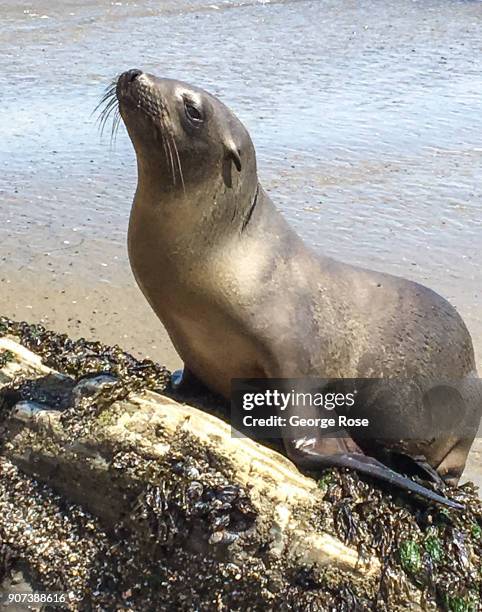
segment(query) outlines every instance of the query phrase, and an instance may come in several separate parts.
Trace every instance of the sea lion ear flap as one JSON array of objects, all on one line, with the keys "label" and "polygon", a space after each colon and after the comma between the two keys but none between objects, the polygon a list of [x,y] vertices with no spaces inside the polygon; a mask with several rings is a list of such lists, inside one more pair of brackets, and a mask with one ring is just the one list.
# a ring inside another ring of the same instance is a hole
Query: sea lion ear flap
[{"label": "sea lion ear flap", "polygon": [[238,172],[241,172],[242,167],[240,152],[237,148],[232,141],[225,144],[225,155],[223,163],[223,178],[225,183],[228,188],[232,188],[232,165],[234,164]]},{"label": "sea lion ear flap", "polygon": [[231,159],[236,167],[237,171],[240,172],[242,168],[241,158],[240,155],[240,151],[235,147],[233,147],[229,152]]}]

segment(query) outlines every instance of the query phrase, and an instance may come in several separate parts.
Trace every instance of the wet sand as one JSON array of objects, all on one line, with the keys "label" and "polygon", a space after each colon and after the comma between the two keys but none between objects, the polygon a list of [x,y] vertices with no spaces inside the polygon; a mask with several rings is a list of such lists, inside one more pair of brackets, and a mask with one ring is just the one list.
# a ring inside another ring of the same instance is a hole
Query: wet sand
[{"label": "wet sand", "polygon": [[0,117],[0,314],[19,319],[42,321],[52,329],[120,345],[137,355],[147,355],[173,368],[182,365],[162,327],[136,287],[128,265],[125,242],[129,210],[136,183],[135,157],[122,127],[112,148],[107,134],[101,139],[92,112],[109,80],[124,69],[134,67],[193,82],[217,94],[234,109],[250,130],[257,147],[260,179],[297,230],[318,250],[342,260],[400,275],[425,283],[446,297],[458,308],[470,328],[482,370],[482,97],[482,7],[479,2],[439,1],[415,2],[401,1],[348,3],[335,1],[248,2],[187,0],[175,2],[45,2],[23,5],[7,0],[3,3],[0,49],[5,62],[0,77],[2,111]]}]

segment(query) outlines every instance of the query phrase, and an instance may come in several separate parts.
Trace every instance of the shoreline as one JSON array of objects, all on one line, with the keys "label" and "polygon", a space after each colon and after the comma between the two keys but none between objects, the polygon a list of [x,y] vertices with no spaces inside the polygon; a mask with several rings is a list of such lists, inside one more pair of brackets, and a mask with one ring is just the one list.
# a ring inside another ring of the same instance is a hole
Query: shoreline
[{"label": "shoreline", "polygon": [[2,270],[0,277],[0,314],[14,320],[40,324],[59,333],[65,333],[75,339],[83,337],[89,340],[97,340],[108,345],[116,344],[136,357],[148,358],[161,364],[172,370],[182,367],[182,363],[161,323],[152,311],[135,283],[134,278],[130,284],[127,273],[121,284],[115,286],[107,282],[94,283],[91,279],[56,277],[42,271],[23,270],[14,272]]}]

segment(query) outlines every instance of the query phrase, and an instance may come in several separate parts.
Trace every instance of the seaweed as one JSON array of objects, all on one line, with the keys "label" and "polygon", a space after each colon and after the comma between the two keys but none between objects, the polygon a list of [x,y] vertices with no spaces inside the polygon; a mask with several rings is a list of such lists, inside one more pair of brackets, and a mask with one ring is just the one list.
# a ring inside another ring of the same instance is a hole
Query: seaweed
[{"label": "seaweed", "polygon": [[116,345],[108,346],[96,341],[90,341],[83,338],[76,340],[70,339],[66,334],[59,334],[48,330],[41,325],[31,324],[24,322],[16,322],[5,317],[0,317],[0,336],[8,335],[15,336],[21,344],[41,357],[44,364],[53,369],[78,381],[83,378],[105,374],[110,375],[122,382],[124,386],[129,392],[144,389],[163,391],[169,382],[171,373],[166,368],[147,359],[139,360]]},{"label": "seaweed", "polygon": [[[294,567],[283,566],[284,559],[274,560],[269,553],[269,535],[260,528],[248,489],[233,484],[226,472],[207,452],[184,437],[173,440],[169,451],[170,467],[162,471],[155,461],[131,449],[119,448],[109,457],[109,468],[127,499],[131,500],[131,510],[108,534],[97,518],[5,463],[0,475],[0,565],[6,572],[11,559],[22,559],[32,565],[44,587],[53,590],[68,588],[81,593],[81,603],[72,604],[72,609],[213,610],[364,610],[391,611],[407,609],[411,591],[416,590],[429,608],[457,612],[471,612],[480,608],[482,543],[482,504],[472,483],[451,490],[451,495],[465,506],[461,512],[420,504],[416,499],[381,486],[352,471],[332,468],[317,479],[324,500],[311,516],[313,527],[332,534],[358,549],[361,556],[378,556],[383,568],[377,580],[357,583],[348,575],[330,568],[318,571],[301,563]],[[52,381],[17,380],[2,392],[10,403],[23,399],[47,404],[61,410],[62,423],[71,437],[106,426],[115,416],[115,402],[134,391],[153,390],[162,392],[169,386],[169,370],[148,360],[137,360],[117,346],[111,347],[83,339],[73,340],[39,326],[0,318],[0,334],[15,336],[19,342],[42,357],[44,363],[69,380],[67,395],[58,394]],[[48,557],[45,547],[25,547],[25,524],[19,516],[17,525],[7,518],[20,509],[29,508],[30,526],[38,520],[38,537],[52,547],[66,546],[66,556],[59,550],[58,564]],[[226,562],[225,550],[231,550],[230,560]]]}]

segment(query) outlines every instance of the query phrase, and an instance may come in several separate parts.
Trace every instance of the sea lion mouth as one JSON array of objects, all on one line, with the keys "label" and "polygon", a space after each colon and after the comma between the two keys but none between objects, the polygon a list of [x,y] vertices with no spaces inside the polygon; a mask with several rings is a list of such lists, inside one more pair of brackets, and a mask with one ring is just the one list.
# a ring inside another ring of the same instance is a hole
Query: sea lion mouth
[{"label": "sea lion mouth", "polygon": [[122,73],[117,80],[115,93],[119,103],[124,103],[129,106],[133,105],[137,107],[140,100],[138,95],[139,83],[139,79],[143,74],[142,70],[132,69]]},{"label": "sea lion mouth", "polygon": [[[115,93],[122,112],[123,107],[128,111],[139,111],[156,121],[162,120],[166,113],[166,108],[159,93],[148,75],[137,69],[131,69],[121,74],[117,80]],[[161,121],[161,128],[163,122]]]},{"label": "sea lion mouth", "polygon": [[136,115],[141,114],[149,119],[155,129],[155,135],[161,137],[166,130],[170,131],[169,116],[166,106],[158,89],[150,76],[137,69],[132,69],[123,73],[109,85],[94,112],[100,109],[99,121],[102,133],[110,117],[113,117],[112,132],[112,139],[116,134],[121,117],[127,125],[136,128]]},{"label": "sea lion mouth", "polygon": [[142,112],[152,120],[156,120],[156,111],[160,112],[160,96],[153,91],[152,84],[147,76],[140,69],[132,69],[124,72],[113,80],[106,89],[104,94],[93,113],[100,111],[98,120],[100,125],[101,133],[103,133],[108,121],[112,117],[111,143],[115,137],[122,117],[125,122],[138,111]]}]

